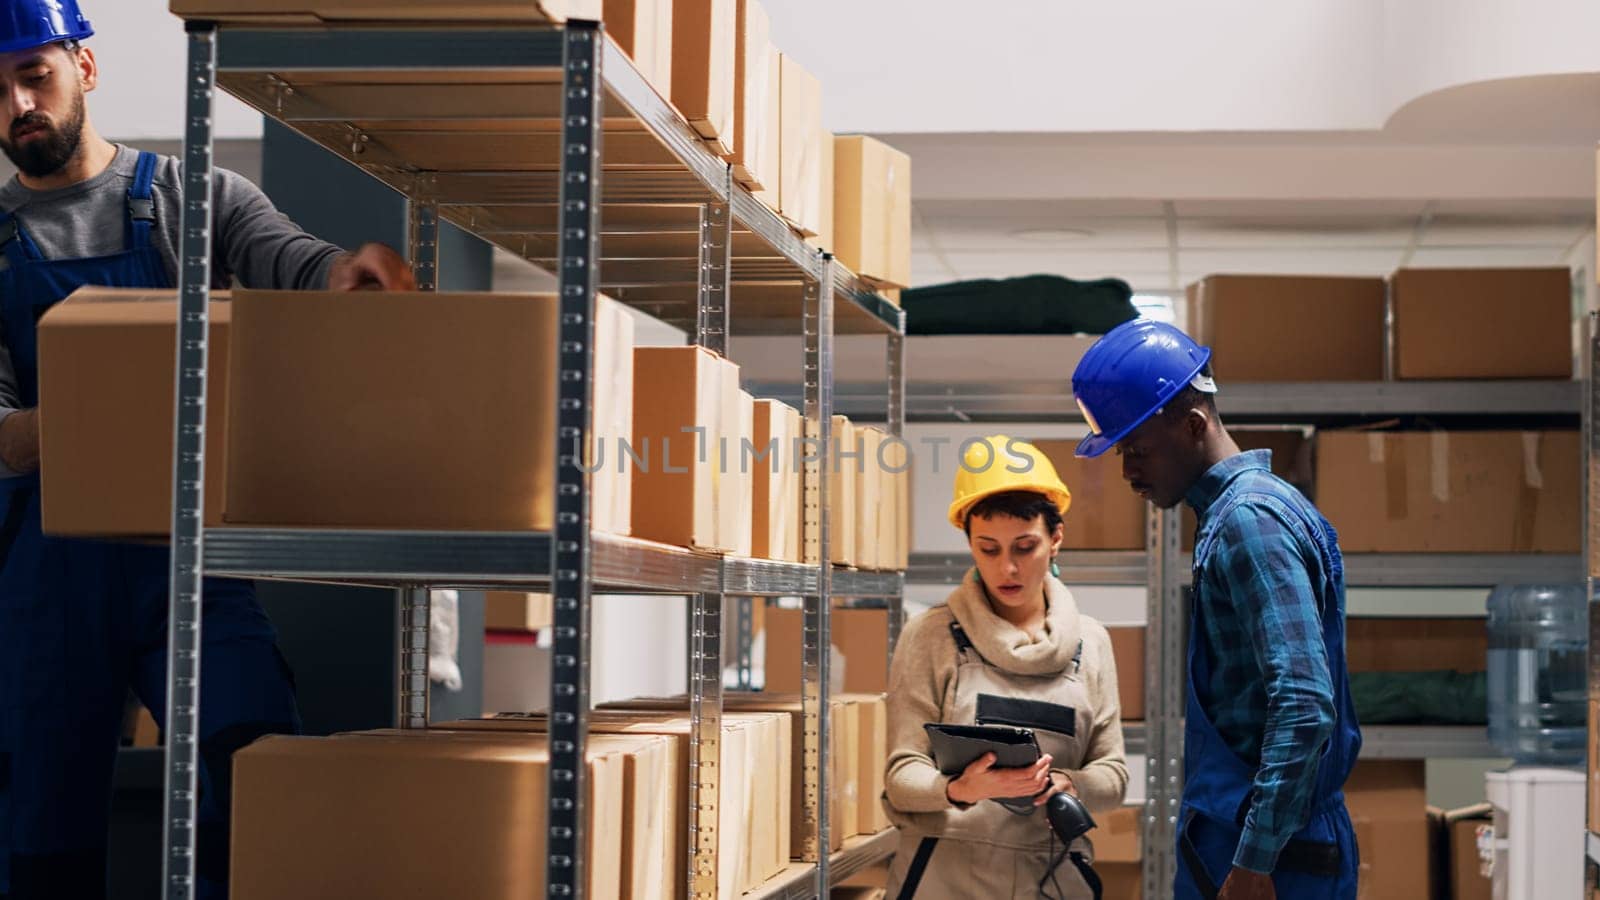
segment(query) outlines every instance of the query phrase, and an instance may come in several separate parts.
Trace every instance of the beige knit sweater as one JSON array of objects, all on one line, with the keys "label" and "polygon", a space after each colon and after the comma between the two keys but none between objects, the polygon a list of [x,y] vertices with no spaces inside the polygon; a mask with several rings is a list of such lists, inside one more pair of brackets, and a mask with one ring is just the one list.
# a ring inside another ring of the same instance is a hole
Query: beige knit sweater
[{"label": "beige knit sweater", "polygon": [[906,813],[933,813],[953,808],[945,792],[950,778],[939,773],[932,758],[923,724],[944,721],[955,700],[958,652],[948,628],[952,618],[959,622],[981,656],[995,667],[1020,675],[1044,675],[1067,671],[1082,639],[1081,670],[1091,700],[1093,725],[1081,766],[1059,770],[1070,775],[1081,799],[1095,813],[1122,805],[1128,781],[1115,666],[1109,636],[1100,622],[1081,614],[1069,590],[1055,578],[1046,578],[1046,593],[1049,606],[1043,635],[1038,640],[995,614],[984,591],[968,574],[944,604],[929,610],[908,623],[899,639],[892,662],[888,698],[889,756],[886,773],[886,795],[891,809]]}]

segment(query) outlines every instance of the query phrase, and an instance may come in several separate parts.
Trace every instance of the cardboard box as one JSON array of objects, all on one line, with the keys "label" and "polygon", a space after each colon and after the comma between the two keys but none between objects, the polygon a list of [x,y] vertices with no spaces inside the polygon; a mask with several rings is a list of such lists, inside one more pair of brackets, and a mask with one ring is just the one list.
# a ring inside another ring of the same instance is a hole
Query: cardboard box
[{"label": "cardboard box", "polygon": [[[718,799],[719,859],[719,897],[734,898],[776,874],[787,864],[790,845],[790,796],[787,786],[791,776],[789,718],[783,714],[748,712],[725,712],[722,723],[722,777]],[[690,720],[674,710],[687,704],[672,703],[649,709],[624,709],[612,704],[590,713],[590,734],[653,734],[673,738],[673,801],[661,809],[674,810],[673,821],[662,825],[673,835],[671,882],[676,898],[685,898],[687,855],[680,837],[688,834]],[[549,724],[545,713],[525,713],[453,722],[441,727],[453,730],[544,733]],[[642,896],[660,896],[660,890]]]},{"label": "cardboard box", "polygon": [[[789,802],[781,808],[791,816],[788,828],[790,855],[796,859],[802,858],[806,834],[805,783],[805,722],[800,696],[793,694],[728,692],[724,694],[724,713],[780,713],[789,718],[786,734],[790,741],[788,753],[781,754],[782,775],[790,781]],[[673,697],[640,698],[604,705],[602,709],[627,709],[660,711],[685,709],[689,700],[682,695]],[[834,785],[842,784],[845,747],[841,728],[831,730],[829,755],[830,777]],[[844,791],[830,790],[828,798],[831,822],[843,821]],[[837,827],[830,830],[830,850],[840,850],[845,835]],[[830,714],[837,723],[843,715],[844,701],[834,697],[830,702]]]},{"label": "cardboard box", "polygon": [[836,765],[838,780],[829,787],[831,793],[838,793],[841,797],[838,818],[830,820],[830,828],[839,832],[839,838],[848,839],[861,833],[860,824],[861,807],[866,800],[867,785],[862,782],[867,773],[862,769],[861,743],[862,733],[862,710],[859,704],[842,697],[843,704],[838,717],[830,725],[838,731],[841,753]]},{"label": "cardboard box", "polygon": [[1577,431],[1392,432],[1321,431],[1318,436],[1316,474],[1320,509],[1338,530],[1343,552],[1413,552],[1417,553],[1486,552],[1577,553],[1579,541],[1580,449]]},{"label": "cardboard box", "polygon": [[[752,555],[759,558],[799,562],[802,556],[801,538],[802,522],[802,475],[796,451],[797,439],[803,436],[801,415],[797,410],[779,401],[762,399],[755,401],[753,434],[756,453],[751,459],[753,503],[752,507],[753,533]],[[761,453],[771,453],[767,458],[761,458]]]},{"label": "cardboard box", "polygon": [[1138,863],[1142,858],[1142,828],[1140,820],[1140,806],[1125,806],[1099,816],[1097,826],[1088,835],[1094,850],[1094,864],[1097,870],[1102,863]]},{"label": "cardboard box", "polygon": [[882,462],[891,495],[886,501],[891,511],[887,517],[888,523],[890,552],[886,568],[902,572],[908,568],[911,543],[910,524],[910,505],[912,494],[911,468],[913,463],[910,445],[904,439],[891,436],[885,442]]},{"label": "cardboard box", "polygon": [[834,134],[824,129],[817,148],[820,155],[818,183],[820,187],[819,194],[816,233],[806,239],[811,246],[831,253],[836,244],[836,221],[835,200],[833,186],[835,178],[835,161]]},{"label": "cardboard box", "polygon": [[[739,389],[737,369],[732,367],[733,376],[723,379],[723,431],[717,442],[718,467],[715,477],[719,487],[718,508],[718,548],[736,556],[749,557],[753,555],[753,505],[754,465],[746,448],[754,445],[754,401],[752,395]],[[733,364],[722,361],[726,372]]]},{"label": "cardboard box", "polygon": [[[1229,433],[1242,451],[1269,450],[1272,454],[1272,472],[1297,488],[1309,498],[1314,499],[1314,469],[1312,443],[1302,431],[1285,429],[1229,429]],[[1182,549],[1187,553],[1193,550],[1197,524],[1192,507],[1182,503],[1180,510],[1181,519],[1180,532]]]},{"label": "cardboard box", "polygon": [[[834,138],[834,251],[842,263],[870,282],[908,288],[911,283],[911,158],[876,139],[851,134]],[[898,306],[898,291],[891,291],[891,302]]]},{"label": "cardboard box", "polygon": [[[888,618],[884,610],[834,608],[831,612],[832,643],[842,657],[844,690],[851,693],[880,693],[887,690],[888,674]],[[764,667],[766,692],[795,693],[800,692],[802,610],[768,606],[765,617],[766,653]]]},{"label": "cardboard box", "polygon": [[768,13],[758,0],[737,0],[737,29],[734,85],[736,110],[732,153],[729,158],[735,180],[750,190],[772,189],[775,193],[778,184],[780,117],[779,113],[778,54],[771,42],[771,25]]},{"label": "cardboard box", "polygon": [[674,24],[673,0],[603,0],[604,28],[623,51],[629,55],[638,70],[662,97],[671,97],[673,62],[672,45]]},{"label": "cardboard box", "polygon": [[780,181],[778,195],[778,212],[804,236],[819,234],[823,219],[823,145],[825,134],[822,117],[822,88],[819,80],[788,55],[780,53]]},{"label": "cardboard box", "polygon": [[1143,720],[1145,715],[1145,653],[1146,627],[1141,625],[1131,626],[1106,626],[1110,637],[1118,681],[1121,716],[1124,720],[1133,721]]},{"label": "cardboard box", "polygon": [[[320,738],[269,736],[239,751],[234,757],[231,895],[239,900],[372,896],[522,898],[543,894],[548,748],[527,739],[488,741],[469,736],[391,733]],[[596,736],[588,751],[587,895],[616,898],[621,892],[625,752]],[[450,847],[450,865],[439,865],[440,847]]]},{"label": "cardboard box", "polygon": [[1395,378],[1401,379],[1464,379],[1571,378],[1573,372],[1571,275],[1567,268],[1531,268],[1519,269],[1401,269],[1392,275]]},{"label": "cardboard box", "polygon": [[548,594],[505,591],[485,591],[485,630],[533,633],[550,627],[553,620],[552,596]]},{"label": "cardboard box", "polygon": [[856,834],[871,835],[891,827],[884,805],[885,773],[888,758],[887,717],[886,697],[880,693],[849,693],[838,697],[857,709],[860,715],[857,771],[859,777],[858,818]]},{"label": "cardboard box", "polygon": [[1352,617],[1346,620],[1346,650],[1348,670],[1353,673],[1446,670],[1469,673],[1486,671],[1488,644],[1487,621],[1481,617],[1441,618]]},{"label": "cardboard box", "polygon": [[1343,381],[1377,381],[1384,377],[1385,284],[1381,278],[1356,278],[1212,275],[1189,287],[1190,335],[1214,351],[1213,366],[1220,383]]},{"label": "cardboard box", "polygon": [[[46,534],[86,537],[165,537],[171,534],[173,494],[176,291],[81,288],[45,313],[38,325],[41,508],[43,529]],[[226,430],[232,304],[227,293],[216,292],[210,305],[204,517],[206,526],[221,524],[227,471]]]},{"label": "cardboard box", "polygon": [[1121,475],[1120,459],[1112,454],[1091,460],[1074,457],[1077,441],[1040,440],[1033,443],[1052,463],[1072,494],[1072,504],[1065,517],[1063,550],[1144,550],[1147,539],[1147,504],[1133,492]]},{"label": "cardboard box", "polygon": [[1588,793],[1587,818],[1588,826],[1591,831],[1600,831],[1600,700],[1590,698],[1589,705],[1588,753]]},{"label": "cardboard box", "polygon": [[732,151],[737,114],[735,102],[737,25],[738,0],[673,0],[672,102],[698,134],[709,142],[714,153],[725,156]]},{"label": "cardboard box", "polygon": [[885,511],[881,509],[883,501],[883,475],[878,459],[884,436],[881,430],[870,427],[861,427],[855,432],[862,454],[860,461],[846,460],[846,466],[856,462],[855,532],[856,548],[853,555],[858,568],[873,570],[882,568],[882,558],[886,556],[885,549],[879,542],[879,518]]},{"label": "cardboard box", "polygon": [[633,439],[635,321],[625,306],[607,299],[596,304],[597,336],[594,357],[594,416],[590,455],[591,525],[593,530],[622,535],[631,535],[632,517],[633,473],[627,467],[623,444]]},{"label": "cardboard box", "polygon": [[1143,900],[1143,886],[1142,863],[1109,862],[1104,864],[1096,860],[1094,867],[1102,882],[1102,900]]},{"label": "cardboard box", "polygon": [[1447,812],[1430,810],[1430,815],[1435,819],[1436,835],[1439,845],[1434,873],[1437,894],[1455,900],[1491,900],[1492,880],[1484,874],[1477,846],[1478,830],[1492,821],[1492,807],[1486,803]]},{"label": "cardboard box", "polygon": [[732,364],[699,347],[639,347],[635,352],[635,401],[633,450],[643,458],[642,462],[630,460],[633,476],[633,536],[680,546],[721,549],[720,509],[716,458],[710,447],[723,432],[724,386]]},{"label": "cardboard box", "polygon": [[[548,531],[553,520],[555,357],[529,348],[553,348],[557,339],[557,297],[545,294],[238,291],[234,296],[234,332],[230,362],[225,521],[241,525],[508,531]],[[606,327],[616,322],[597,298],[596,356],[612,341],[626,340]],[[596,420],[617,421],[607,404],[625,401],[602,392],[595,393]],[[593,479],[596,507],[608,509],[607,478]]]},{"label": "cardboard box", "polygon": [[879,483],[876,515],[876,535],[874,540],[876,547],[875,567],[884,571],[896,571],[904,568],[898,541],[899,511],[902,501],[902,473],[894,471],[905,463],[894,452],[899,441],[880,431],[878,438],[878,446],[868,466],[876,471]]},{"label": "cardboard box", "polygon": [[865,456],[846,456],[863,453],[864,439],[846,416],[834,415],[832,419],[833,431],[833,445],[830,449],[828,462],[828,502],[830,538],[830,561],[837,565],[852,566],[857,565],[858,539],[858,517],[856,508],[859,497],[858,485]]},{"label": "cardboard box", "polygon": [[1431,868],[1423,862],[1429,858],[1429,826],[1426,809],[1425,768],[1422,760],[1365,760],[1358,763],[1344,789],[1361,856],[1358,893],[1359,900],[1414,900],[1431,896]]},{"label": "cardboard box", "polygon": [[478,22],[491,21],[524,24],[565,21],[569,19],[596,20],[602,16],[602,0],[474,0],[464,3],[451,0],[170,0],[170,11],[179,17],[223,21],[247,20],[280,23],[327,21],[451,22],[466,21]]}]

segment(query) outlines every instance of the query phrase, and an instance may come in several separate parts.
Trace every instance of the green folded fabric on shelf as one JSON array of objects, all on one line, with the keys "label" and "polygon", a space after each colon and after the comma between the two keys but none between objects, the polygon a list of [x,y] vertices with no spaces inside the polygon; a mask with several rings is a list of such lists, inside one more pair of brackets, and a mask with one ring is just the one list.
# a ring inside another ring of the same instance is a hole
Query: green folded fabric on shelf
[{"label": "green folded fabric on shelf", "polygon": [[1012,278],[963,281],[902,291],[901,302],[906,314],[908,335],[997,334],[1102,334],[1139,314],[1131,302],[1132,288],[1124,281],[1112,278],[1090,281],[1078,281],[1058,276],[1036,275]]},{"label": "green folded fabric on shelf", "polygon": [[1419,672],[1365,672],[1349,674],[1350,691],[1361,725],[1397,724],[1458,725],[1478,725],[1487,723],[1487,674],[1449,671],[1423,671]]}]

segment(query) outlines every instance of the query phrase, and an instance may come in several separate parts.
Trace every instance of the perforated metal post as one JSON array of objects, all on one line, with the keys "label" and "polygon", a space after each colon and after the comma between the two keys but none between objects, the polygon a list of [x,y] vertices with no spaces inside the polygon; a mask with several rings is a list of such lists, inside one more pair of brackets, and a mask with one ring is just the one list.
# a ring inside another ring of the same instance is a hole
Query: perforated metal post
[{"label": "perforated metal post", "polygon": [[1174,510],[1151,510],[1148,521],[1149,586],[1146,643],[1146,703],[1147,777],[1144,833],[1143,885],[1145,897],[1172,896],[1175,872],[1175,839],[1183,782],[1183,715],[1187,674],[1185,646],[1187,611],[1179,536],[1179,514]]},{"label": "perforated metal post", "polygon": [[[690,810],[687,839],[689,858],[687,896],[712,900],[717,896],[719,853],[718,813],[721,782],[722,658],[722,615],[725,599],[722,594],[697,593],[690,598],[689,627],[690,757]],[[697,307],[695,343],[725,357],[727,349],[731,230],[731,217],[728,204],[715,201],[701,206],[699,225],[699,263],[697,279]]]},{"label": "perforated metal post", "polygon": [[556,421],[557,433],[555,518],[552,560],[553,623],[546,886],[552,898],[583,898],[585,881],[585,751],[589,710],[590,616],[590,534],[589,483],[584,464],[591,425],[594,315],[598,260],[601,135],[600,31],[595,25],[569,24],[564,33],[564,64],[560,225],[559,370]]},{"label": "perforated metal post", "polygon": [[402,729],[425,729],[429,722],[429,672],[431,592],[425,587],[408,587],[397,590],[397,698],[395,727]]},{"label": "perforated metal post", "polygon": [[206,407],[212,236],[213,143],[212,112],[216,72],[216,32],[210,24],[189,23],[181,253],[181,289],[177,321],[172,541],[170,575],[166,725],[165,794],[163,826],[163,889],[166,900],[189,900],[195,894],[198,749],[202,627],[204,435]]},{"label": "perforated metal post", "polygon": [[408,203],[408,228],[409,258],[418,291],[436,291],[438,284],[439,249],[439,222],[437,205],[432,198],[432,179],[419,177],[416,188],[421,196],[413,196]]},{"label": "perforated metal post", "polygon": [[691,799],[688,836],[689,858],[688,897],[712,900],[717,897],[719,854],[718,816],[721,780],[722,662],[722,595],[696,594],[691,599],[692,613],[690,643],[690,692],[691,738],[690,781]]},{"label": "perforated metal post", "polygon": [[[904,336],[905,316],[903,310],[899,316],[896,330],[887,340],[887,361],[888,391],[887,428],[891,437],[903,439],[905,427],[905,406],[906,374],[904,364]],[[888,598],[888,660],[891,665],[904,620],[904,589],[902,580],[901,589]],[[909,497],[901,496],[901,504],[909,503]],[[892,511],[897,517],[900,513],[898,508]],[[904,464],[909,464],[910,460],[908,454]],[[872,463],[882,465],[881,459]]]},{"label": "perforated metal post", "polygon": [[808,280],[804,288],[803,331],[804,350],[805,432],[811,443],[804,457],[805,559],[819,566],[818,593],[804,597],[802,640],[802,686],[804,729],[804,859],[817,864],[816,897],[828,896],[829,881],[828,753],[830,728],[829,695],[832,582],[828,487],[833,459],[833,351],[834,307],[832,260],[823,259],[815,280]]},{"label": "perforated metal post", "polygon": [[[1588,694],[1591,701],[1600,700],[1600,382],[1600,320],[1593,311],[1586,316],[1585,348],[1583,371],[1585,396],[1582,410],[1584,475],[1586,487],[1582,522],[1585,570],[1589,597]],[[1600,823],[1589,822],[1585,842],[1585,897],[1600,889]],[[1589,760],[1588,780],[1592,785],[1600,775],[1592,755]]]},{"label": "perforated metal post", "polygon": [[739,691],[750,691],[754,689],[753,672],[753,633],[754,605],[758,600],[747,596],[741,596],[734,599],[736,639],[736,685]]}]

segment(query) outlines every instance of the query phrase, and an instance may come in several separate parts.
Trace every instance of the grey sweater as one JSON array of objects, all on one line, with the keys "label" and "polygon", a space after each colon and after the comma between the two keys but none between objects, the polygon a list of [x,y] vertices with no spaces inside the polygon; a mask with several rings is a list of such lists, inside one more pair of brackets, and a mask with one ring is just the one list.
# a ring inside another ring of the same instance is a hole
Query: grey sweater
[{"label": "grey sweater", "polygon": [[[233,171],[218,168],[214,182],[213,245],[213,288],[228,288],[236,280],[246,288],[304,290],[325,288],[331,263],[342,249],[312,237],[277,210],[258,187]],[[0,188],[0,210],[13,214],[46,259],[68,259],[111,255],[125,250],[126,196],[134,175],[138,152],[120,144],[115,159],[105,171],[88,180],[66,188],[43,192],[27,189],[14,177]],[[177,158],[162,155],[156,169],[153,190],[156,224],[152,237],[174,286],[178,282],[177,246],[181,228],[182,194],[181,163]],[[16,410],[20,404],[14,368],[4,334],[0,330],[0,421]],[[0,477],[15,475],[0,462]]]}]

